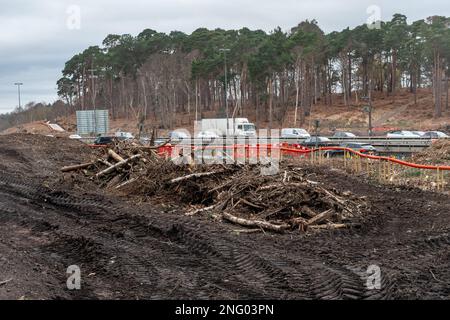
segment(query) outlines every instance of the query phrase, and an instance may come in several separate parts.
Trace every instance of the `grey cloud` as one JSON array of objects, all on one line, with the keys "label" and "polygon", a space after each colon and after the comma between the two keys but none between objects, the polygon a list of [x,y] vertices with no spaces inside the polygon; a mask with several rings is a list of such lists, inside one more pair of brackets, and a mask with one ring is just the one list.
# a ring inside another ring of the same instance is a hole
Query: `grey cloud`
[{"label": "grey cloud", "polygon": [[[99,45],[109,33],[127,33],[136,34],[146,28],[167,32],[174,30],[190,32],[200,27],[217,28],[238,28],[245,27],[269,31],[279,26],[286,31],[306,19],[316,19],[326,32],[352,27],[366,22],[368,15],[365,10],[371,5],[380,5],[383,20],[388,20],[395,13],[402,13],[415,20],[435,14],[450,16],[450,7],[447,0],[400,0],[396,1],[378,0],[279,0],[230,0],[226,1],[200,0],[129,0],[125,1],[89,0],[39,0],[20,0],[12,1],[0,0],[0,99],[0,112],[11,110],[17,105],[17,96],[13,83],[20,80],[25,83],[23,90],[24,101],[56,100],[56,82],[65,63],[70,57],[91,45]],[[81,30],[69,30],[66,24],[68,16],[66,10],[71,5],[78,5],[81,10]]]}]

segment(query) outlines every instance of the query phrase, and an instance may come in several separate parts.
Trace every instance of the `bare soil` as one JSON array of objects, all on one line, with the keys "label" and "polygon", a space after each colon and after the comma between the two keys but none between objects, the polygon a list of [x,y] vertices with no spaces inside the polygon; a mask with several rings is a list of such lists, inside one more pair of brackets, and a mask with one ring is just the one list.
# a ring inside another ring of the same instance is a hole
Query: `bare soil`
[{"label": "bare soil", "polygon": [[[389,187],[370,184],[336,170],[308,167],[303,168],[305,175],[322,186],[343,192],[350,191],[358,196],[365,197],[370,205],[360,228],[356,229],[302,233],[294,231],[283,234],[265,233],[246,234],[233,232],[237,226],[205,216],[186,217],[182,209],[173,204],[136,203],[101,190],[87,179],[78,183],[59,172],[62,166],[83,162],[88,158],[97,156],[92,150],[77,142],[33,135],[16,134],[0,136],[0,299],[296,299],[450,299],[450,200],[446,195],[402,187]],[[381,290],[369,290],[359,271],[365,272],[373,264],[381,267]],[[79,265],[82,271],[82,290],[70,291],[66,289],[67,269],[69,265]]]}]

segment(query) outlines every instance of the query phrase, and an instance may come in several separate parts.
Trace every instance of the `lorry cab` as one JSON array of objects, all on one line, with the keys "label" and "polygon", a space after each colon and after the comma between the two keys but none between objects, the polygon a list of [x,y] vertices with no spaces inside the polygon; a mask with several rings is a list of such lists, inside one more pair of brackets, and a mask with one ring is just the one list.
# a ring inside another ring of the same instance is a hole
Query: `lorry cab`
[{"label": "lorry cab", "polygon": [[250,123],[246,122],[248,123],[236,123],[236,127],[234,131],[235,135],[238,136],[256,136],[256,128],[254,124]]},{"label": "lorry cab", "polygon": [[256,126],[252,123],[246,118],[215,118],[211,119],[202,119],[200,122],[200,131],[206,131],[213,132],[220,136],[249,137],[256,137]]}]

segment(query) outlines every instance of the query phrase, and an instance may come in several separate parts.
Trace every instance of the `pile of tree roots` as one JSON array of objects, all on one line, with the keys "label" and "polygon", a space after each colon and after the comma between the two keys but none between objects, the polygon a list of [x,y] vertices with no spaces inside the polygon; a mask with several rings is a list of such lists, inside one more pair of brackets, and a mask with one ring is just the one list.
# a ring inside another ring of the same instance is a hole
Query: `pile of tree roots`
[{"label": "pile of tree roots", "polygon": [[73,174],[79,174],[89,177],[101,188],[124,195],[129,199],[138,199],[181,206],[183,213],[188,216],[205,215],[241,226],[241,232],[255,232],[264,231],[281,232],[298,230],[304,232],[313,230],[351,228],[357,227],[368,208],[368,204],[365,198],[356,196],[348,192],[341,192],[325,186],[318,182],[309,180],[306,171],[294,164],[282,165],[277,174],[268,176],[262,174],[261,167],[257,165],[197,165],[187,164],[183,161],[172,161],[161,158],[152,147],[144,147],[137,144],[119,143],[98,153],[98,157],[95,161],[64,167],[61,171]]}]

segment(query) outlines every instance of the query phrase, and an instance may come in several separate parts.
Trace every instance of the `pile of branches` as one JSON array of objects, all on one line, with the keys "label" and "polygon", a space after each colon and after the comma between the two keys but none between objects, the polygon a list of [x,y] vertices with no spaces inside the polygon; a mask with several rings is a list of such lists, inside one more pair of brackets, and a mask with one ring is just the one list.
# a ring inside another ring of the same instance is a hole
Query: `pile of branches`
[{"label": "pile of branches", "polygon": [[119,190],[133,183],[142,178],[143,174],[148,166],[159,166],[166,162],[158,156],[154,147],[149,147],[143,146],[138,143],[125,141],[116,141],[110,148],[100,149],[94,160],[86,163],[67,166],[61,169],[62,172],[81,172],[86,176],[90,178],[103,188]]},{"label": "pile of branches", "polygon": [[429,148],[413,156],[413,161],[422,164],[441,165],[446,165],[450,164],[450,140],[441,139],[443,140],[438,140],[434,142]]},{"label": "pile of branches", "polygon": [[279,174],[272,176],[262,176],[259,167],[247,167],[242,168],[218,185],[217,183],[211,184],[208,193],[213,196],[213,204],[208,206],[189,211],[186,215],[193,215],[201,213],[210,212],[230,222],[252,228],[250,231],[270,230],[277,232],[296,229],[302,231],[310,229],[335,229],[355,227],[359,226],[359,221],[368,206],[365,198],[357,197],[348,192],[340,193],[335,190],[328,190],[317,182],[306,179],[303,169],[284,167]]},{"label": "pile of branches", "polygon": [[308,180],[305,170],[291,165],[282,166],[278,174],[269,176],[262,175],[260,166],[252,165],[215,165],[211,166],[173,163],[160,158],[151,147],[122,143],[101,152],[95,161],[84,164],[66,167],[61,170],[67,172],[78,171],[89,177],[103,188],[111,189],[131,197],[143,197],[150,201],[160,201],[183,207],[186,215],[191,216],[203,214],[218,218],[246,227],[245,232],[254,232],[264,230],[282,232],[287,230],[334,229],[357,227],[359,219],[367,208],[367,200],[355,196],[347,192],[341,193],[336,190],[328,189],[317,182]]}]

